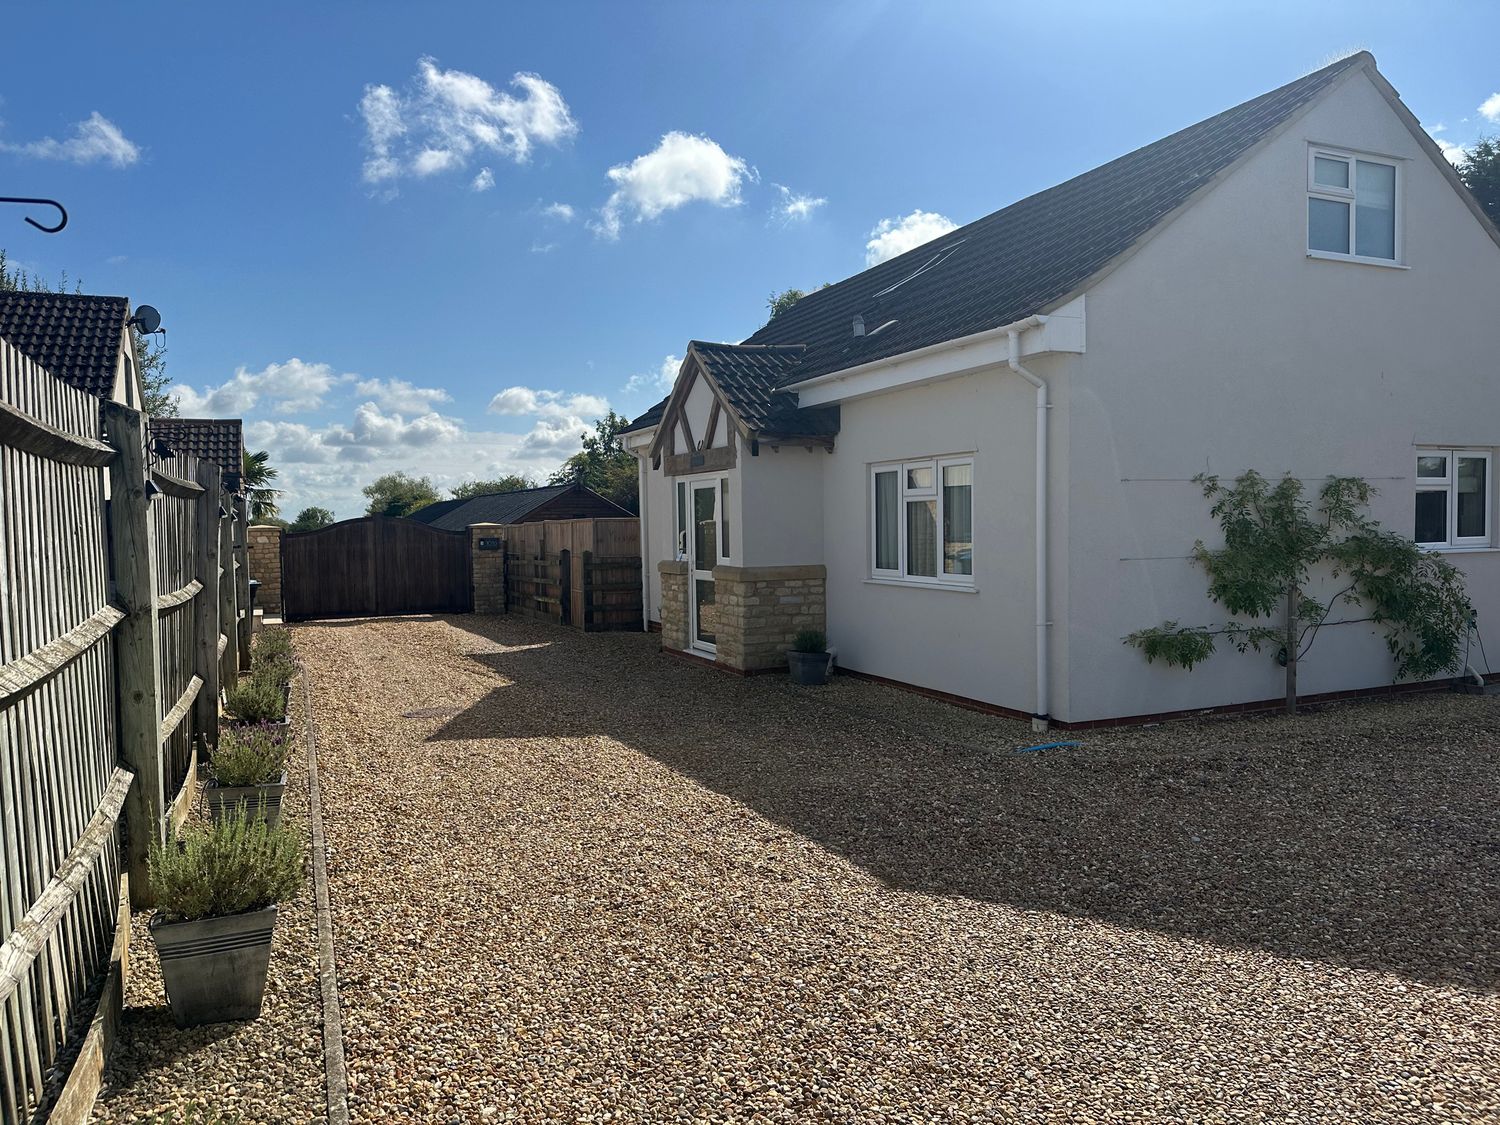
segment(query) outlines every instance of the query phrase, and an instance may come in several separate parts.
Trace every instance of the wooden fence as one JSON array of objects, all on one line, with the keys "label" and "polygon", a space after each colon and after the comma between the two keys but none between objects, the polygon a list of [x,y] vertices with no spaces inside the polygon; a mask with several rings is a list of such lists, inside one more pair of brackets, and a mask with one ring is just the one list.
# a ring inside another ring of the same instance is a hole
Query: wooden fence
[{"label": "wooden fence", "polygon": [[220,516],[222,485],[219,469],[179,457],[150,470],[142,415],[117,404],[100,401],[64,384],[0,340],[0,931],[8,935],[0,949],[0,1124],[39,1121],[58,1094],[90,1101],[98,1072],[83,1070],[70,1086],[66,1058],[90,1024],[93,991],[111,955],[123,869],[134,900],[145,901],[145,858],[152,839],[162,839],[174,806],[193,785],[192,749],[198,736],[217,737],[220,612],[238,624],[246,600],[221,597],[220,548],[234,532]]},{"label": "wooden fence", "polygon": [[505,542],[504,579],[506,612],[534,619],[564,624],[588,631],[639,630],[643,627],[639,522],[629,518],[598,518],[506,525],[498,529]]}]

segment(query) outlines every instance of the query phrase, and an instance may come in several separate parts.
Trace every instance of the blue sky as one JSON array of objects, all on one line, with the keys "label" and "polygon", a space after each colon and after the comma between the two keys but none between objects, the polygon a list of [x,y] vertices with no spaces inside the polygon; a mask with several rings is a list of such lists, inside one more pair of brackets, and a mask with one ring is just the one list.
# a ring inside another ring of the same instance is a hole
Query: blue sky
[{"label": "blue sky", "polygon": [[394,468],[431,476],[443,485],[518,469],[544,475],[577,446],[577,432],[607,406],[631,416],[659,398],[662,372],[692,338],[739,340],[761,324],[770,291],[837,280],[957,223],[961,224],[1277,85],[1353,49],[1368,48],[1417,116],[1447,145],[1500,131],[1500,8],[1492,4],[828,3],[347,3],[214,6],[139,2],[18,5],[7,10],[8,63],[0,77],[0,180],[5,194],[57,196],[73,215],[62,235],[38,235],[10,208],[0,211],[0,244],[24,267],[159,307],[185,412],[244,416],[251,445],[270,449],[283,474],[285,515],[315,502],[357,516],[362,484]]}]

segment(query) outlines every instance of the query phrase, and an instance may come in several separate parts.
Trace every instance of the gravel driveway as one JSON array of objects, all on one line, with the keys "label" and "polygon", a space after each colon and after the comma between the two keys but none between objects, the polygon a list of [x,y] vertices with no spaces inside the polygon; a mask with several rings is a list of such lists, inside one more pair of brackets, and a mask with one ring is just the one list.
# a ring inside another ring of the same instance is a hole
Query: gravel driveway
[{"label": "gravel driveway", "polygon": [[1230,720],[1084,733],[1082,749],[1014,754],[1034,740],[1026,728],[845,677],[825,689],[794,689],[778,676],[742,680],[658,654],[654,636],[590,635],[502,618],[457,617],[320,623],[294,629],[314,689],[354,1121],[476,1122],[1500,1121],[1500,700],[1445,695],[1337,708],[1297,719]]}]

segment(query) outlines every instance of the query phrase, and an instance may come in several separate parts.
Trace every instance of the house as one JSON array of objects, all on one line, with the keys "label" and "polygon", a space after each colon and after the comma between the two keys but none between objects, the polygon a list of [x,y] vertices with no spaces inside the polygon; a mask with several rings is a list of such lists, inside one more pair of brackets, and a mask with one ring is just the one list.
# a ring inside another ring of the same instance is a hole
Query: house
[{"label": "house", "polygon": [[164,442],[175,453],[188,455],[217,464],[225,472],[231,474],[238,480],[243,471],[244,446],[242,419],[194,419],[175,417],[152,417],[149,423],[151,436]]},{"label": "house", "polygon": [[[1492,463],[1500,432],[1500,236],[1367,52],[1360,52],[805,297],[740,344],[690,343],[670,395],[634,422],[625,438],[640,460],[645,599],[665,645],[743,672],[776,667],[797,628],[825,627],[840,667],[1034,719],[1070,724],[1238,705],[1279,697],[1282,671],[1268,657],[1222,652],[1190,672],[1147,662],[1121,638],[1146,625],[1222,621],[1189,552],[1218,534],[1194,474],[1290,473],[1315,484],[1331,474],[1363,476],[1379,490],[1370,512],[1388,528],[1417,536],[1465,572],[1480,624],[1500,619],[1500,560]],[[1300,678],[1310,696],[1389,685],[1395,670],[1378,631],[1352,610],[1324,628]]]},{"label": "house", "polygon": [[123,297],[24,291],[0,291],[0,336],[42,366],[48,372],[72,386],[103,399],[115,401],[135,409],[142,409],[144,398],[129,325],[131,315],[129,301]]},{"label": "house", "polygon": [[585,518],[629,518],[634,514],[579,483],[574,483],[508,491],[437,502],[411,513],[410,518],[442,530],[461,531],[474,524],[511,524]]}]

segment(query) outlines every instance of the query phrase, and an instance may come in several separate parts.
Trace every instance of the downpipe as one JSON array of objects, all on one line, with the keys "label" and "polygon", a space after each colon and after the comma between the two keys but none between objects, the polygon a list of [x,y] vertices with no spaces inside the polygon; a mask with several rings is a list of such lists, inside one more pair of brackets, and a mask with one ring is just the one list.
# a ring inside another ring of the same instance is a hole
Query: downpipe
[{"label": "downpipe", "polygon": [[1036,693],[1032,721],[1033,732],[1046,732],[1050,726],[1050,635],[1048,575],[1049,571],[1048,482],[1049,389],[1047,382],[1027,369],[1021,362],[1021,334],[1025,329],[1042,325],[1046,317],[1034,316],[1008,327],[1009,369],[1034,387],[1036,404],[1035,469],[1035,631]]}]

